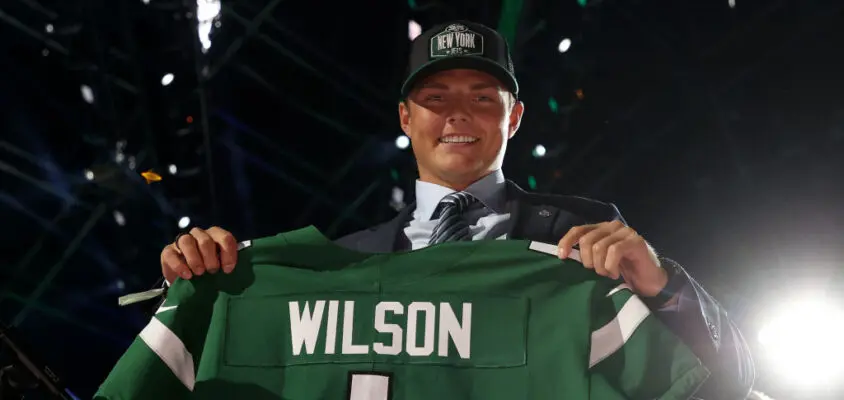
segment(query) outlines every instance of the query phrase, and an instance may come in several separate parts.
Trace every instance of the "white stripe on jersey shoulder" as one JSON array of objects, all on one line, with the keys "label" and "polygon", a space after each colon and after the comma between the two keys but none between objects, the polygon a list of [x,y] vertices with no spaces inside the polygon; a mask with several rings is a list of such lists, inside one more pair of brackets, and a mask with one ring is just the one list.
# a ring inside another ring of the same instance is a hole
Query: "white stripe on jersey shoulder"
[{"label": "white stripe on jersey shoulder", "polygon": [[[558,255],[558,246],[555,244],[550,244],[542,242],[535,241],[531,241],[528,249],[544,253],[551,255],[556,256]],[[572,250],[567,258],[572,259],[582,263],[580,255],[579,250],[573,248]]]},{"label": "white stripe on jersey shoulder", "polygon": [[613,320],[608,323],[591,334],[591,339],[589,369],[591,368],[623,347],[640,325],[651,312],[641,299],[635,296],[631,296],[625,303]]},{"label": "white stripe on jersey shoulder", "polygon": [[238,243],[237,250],[238,251],[252,246],[252,242],[251,240],[248,240]]},{"label": "white stripe on jersey shoulder", "polygon": [[196,378],[194,368],[194,363],[192,355],[186,348],[180,338],[158,319],[153,317],[148,325],[140,332],[139,337],[168,367],[179,380],[192,392],[194,388]]},{"label": "white stripe on jersey shoulder", "polygon": [[163,312],[175,309],[179,306],[165,306],[163,305],[158,308],[155,313],[156,315]]},{"label": "white stripe on jersey shoulder", "polygon": [[632,290],[629,285],[625,284],[627,283],[622,283],[611,290],[605,297],[609,297],[618,292],[622,290],[628,290],[632,292]]}]

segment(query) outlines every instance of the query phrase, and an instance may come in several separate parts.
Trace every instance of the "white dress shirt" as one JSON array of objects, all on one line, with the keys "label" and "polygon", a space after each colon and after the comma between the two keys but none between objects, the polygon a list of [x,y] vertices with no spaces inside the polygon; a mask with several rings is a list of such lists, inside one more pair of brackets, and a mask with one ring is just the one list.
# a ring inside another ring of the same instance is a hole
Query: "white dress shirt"
[{"label": "white dress shirt", "polygon": [[[471,185],[465,191],[480,200],[463,213],[469,225],[471,235],[473,240],[495,239],[505,239],[510,226],[510,215],[506,209],[506,183],[503,173],[500,169],[489,174]],[[456,191],[433,183],[417,180],[415,185],[416,191],[416,208],[412,214],[412,218],[405,227],[404,232],[411,243],[413,250],[426,247],[436,225],[438,221],[430,219],[441,200],[446,196]]]}]

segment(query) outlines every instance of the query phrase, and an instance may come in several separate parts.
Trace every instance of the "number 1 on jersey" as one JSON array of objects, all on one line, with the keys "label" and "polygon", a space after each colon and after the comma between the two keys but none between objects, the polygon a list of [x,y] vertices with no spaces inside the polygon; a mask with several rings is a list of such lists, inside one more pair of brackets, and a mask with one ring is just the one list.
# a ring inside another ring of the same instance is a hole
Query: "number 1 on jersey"
[{"label": "number 1 on jersey", "polygon": [[369,373],[350,373],[349,393],[348,400],[390,400],[391,377],[385,374]]}]

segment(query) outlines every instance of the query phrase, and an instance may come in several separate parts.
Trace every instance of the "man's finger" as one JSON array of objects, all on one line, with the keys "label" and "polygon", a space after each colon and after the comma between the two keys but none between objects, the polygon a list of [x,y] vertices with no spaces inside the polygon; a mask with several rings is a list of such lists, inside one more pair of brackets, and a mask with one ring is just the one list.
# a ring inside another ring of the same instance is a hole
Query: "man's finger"
[{"label": "man's finger", "polygon": [[180,252],[172,244],[165,247],[161,255],[162,273],[167,281],[172,284],[176,277],[181,277],[184,279],[191,279],[192,274]]},{"label": "man's finger", "polygon": [[218,245],[219,253],[219,258],[222,268],[225,273],[230,273],[234,268],[237,262],[237,241],[231,233],[219,227],[212,227],[207,230],[207,232]]},{"label": "man's finger", "polygon": [[217,250],[217,245],[211,236],[204,230],[197,228],[193,228],[190,233],[196,240],[198,249],[202,258],[204,267],[209,272],[216,272],[221,267]]},{"label": "man's finger", "polygon": [[627,251],[636,245],[636,232],[631,233],[627,233],[627,235],[624,239],[614,243],[609,246],[604,264],[605,268],[609,271],[614,279],[621,277],[620,263]]},{"label": "man's finger", "polygon": [[617,279],[618,275],[618,264],[613,265],[607,262],[607,259],[609,251],[616,244],[626,239],[631,233],[624,229],[620,229],[603,238],[599,241],[593,244],[592,249],[592,254],[594,267],[600,275],[607,276]]},{"label": "man's finger", "polygon": [[559,258],[564,259],[568,257],[572,248],[580,239],[584,235],[599,227],[595,224],[593,225],[584,225],[572,227],[560,240],[558,243]]},{"label": "man's finger", "polygon": [[189,235],[181,235],[178,239],[178,247],[184,257],[185,260],[193,275],[202,275],[205,270],[203,259],[198,247],[196,239],[192,235],[188,234]]},{"label": "man's finger", "polygon": [[[595,250],[601,250],[595,248],[595,244],[596,244],[606,237],[612,235],[612,228],[605,224],[599,226],[582,236],[577,243],[579,245],[582,263],[589,268],[595,268],[596,264],[595,263],[597,254],[595,254]],[[603,271],[596,271],[600,274],[603,275]]]}]

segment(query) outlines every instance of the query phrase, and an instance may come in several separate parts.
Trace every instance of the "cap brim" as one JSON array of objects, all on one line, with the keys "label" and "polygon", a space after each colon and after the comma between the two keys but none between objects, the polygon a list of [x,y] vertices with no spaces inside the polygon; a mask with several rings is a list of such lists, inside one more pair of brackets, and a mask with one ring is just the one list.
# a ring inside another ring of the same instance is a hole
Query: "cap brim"
[{"label": "cap brim", "polygon": [[500,65],[488,59],[474,56],[456,56],[443,59],[429,61],[418,68],[409,75],[402,86],[401,91],[402,98],[405,98],[417,83],[425,78],[438,72],[454,69],[472,69],[482,71],[491,75],[500,81],[514,95],[518,95],[518,83],[513,75]]}]

